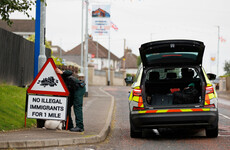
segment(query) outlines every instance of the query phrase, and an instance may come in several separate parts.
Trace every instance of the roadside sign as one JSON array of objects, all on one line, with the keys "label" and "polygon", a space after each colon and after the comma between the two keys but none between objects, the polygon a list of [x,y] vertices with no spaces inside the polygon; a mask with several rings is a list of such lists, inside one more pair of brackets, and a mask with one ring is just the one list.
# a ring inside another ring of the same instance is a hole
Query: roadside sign
[{"label": "roadside sign", "polygon": [[36,95],[28,95],[27,116],[27,118],[42,119],[48,119],[53,120],[51,119],[58,120],[66,120],[67,104],[67,97],[52,96]]},{"label": "roadside sign", "polygon": [[52,58],[48,58],[48,59],[41,69],[40,71],[30,86],[27,91],[29,95],[30,94],[42,94],[53,95],[68,96],[69,94],[69,92],[63,80],[60,75],[55,72],[55,68],[56,68],[55,64]]}]

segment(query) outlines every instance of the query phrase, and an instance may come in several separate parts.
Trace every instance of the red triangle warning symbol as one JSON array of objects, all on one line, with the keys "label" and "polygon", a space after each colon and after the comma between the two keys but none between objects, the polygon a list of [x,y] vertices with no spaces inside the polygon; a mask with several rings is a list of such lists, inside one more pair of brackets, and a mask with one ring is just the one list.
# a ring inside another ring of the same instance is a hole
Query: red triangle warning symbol
[{"label": "red triangle warning symbol", "polygon": [[40,94],[54,95],[67,96],[69,95],[69,92],[60,74],[58,74],[55,72],[56,66],[52,58],[48,58],[48,59],[39,72],[28,89],[27,92],[27,93]]}]

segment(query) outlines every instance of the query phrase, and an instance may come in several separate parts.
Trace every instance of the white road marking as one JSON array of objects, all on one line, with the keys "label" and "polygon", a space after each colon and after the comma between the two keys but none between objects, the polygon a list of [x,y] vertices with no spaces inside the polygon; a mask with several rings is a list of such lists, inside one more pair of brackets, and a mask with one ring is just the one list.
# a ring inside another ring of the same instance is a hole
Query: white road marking
[{"label": "white road marking", "polygon": [[225,118],[230,120],[230,117],[227,116],[223,114],[219,113],[219,115]]},{"label": "white road marking", "polygon": [[218,136],[226,137],[230,137],[230,135],[221,135],[219,134]]}]

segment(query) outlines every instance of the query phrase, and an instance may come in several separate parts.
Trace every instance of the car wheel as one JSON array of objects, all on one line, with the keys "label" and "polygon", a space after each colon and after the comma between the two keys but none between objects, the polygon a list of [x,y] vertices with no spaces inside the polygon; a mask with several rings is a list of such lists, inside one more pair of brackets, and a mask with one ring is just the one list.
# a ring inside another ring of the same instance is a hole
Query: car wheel
[{"label": "car wheel", "polygon": [[206,136],[210,138],[216,138],[218,135],[218,125],[216,128],[210,129],[206,128]]},{"label": "car wheel", "polygon": [[140,138],[142,135],[142,131],[134,131],[134,130],[131,124],[130,125],[130,137],[133,138]]}]

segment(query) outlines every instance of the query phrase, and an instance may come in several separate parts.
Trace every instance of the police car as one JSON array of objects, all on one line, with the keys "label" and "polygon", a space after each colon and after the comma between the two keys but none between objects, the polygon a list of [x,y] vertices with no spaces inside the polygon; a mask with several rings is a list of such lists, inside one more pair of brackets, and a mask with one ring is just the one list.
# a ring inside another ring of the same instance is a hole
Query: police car
[{"label": "police car", "polygon": [[130,135],[132,138],[141,137],[143,129],[175,128],[183,127],[194,128],[204,128],[206,132],[207,137],[218,137],[218,107],[217,100],[218,102],[217,94],[210,80],[214,80],[216,76],[213,74],[206,74],[204,69],[202,66],[202,60],[205,46],[204,46],[203,42],[191,40],[165,40],[163,41],[158,41],[142,44],[139,50],[141,55],[142,63],[137,72],[135,80],[131,87],[132,89],[129,96],[130,124]]}]

